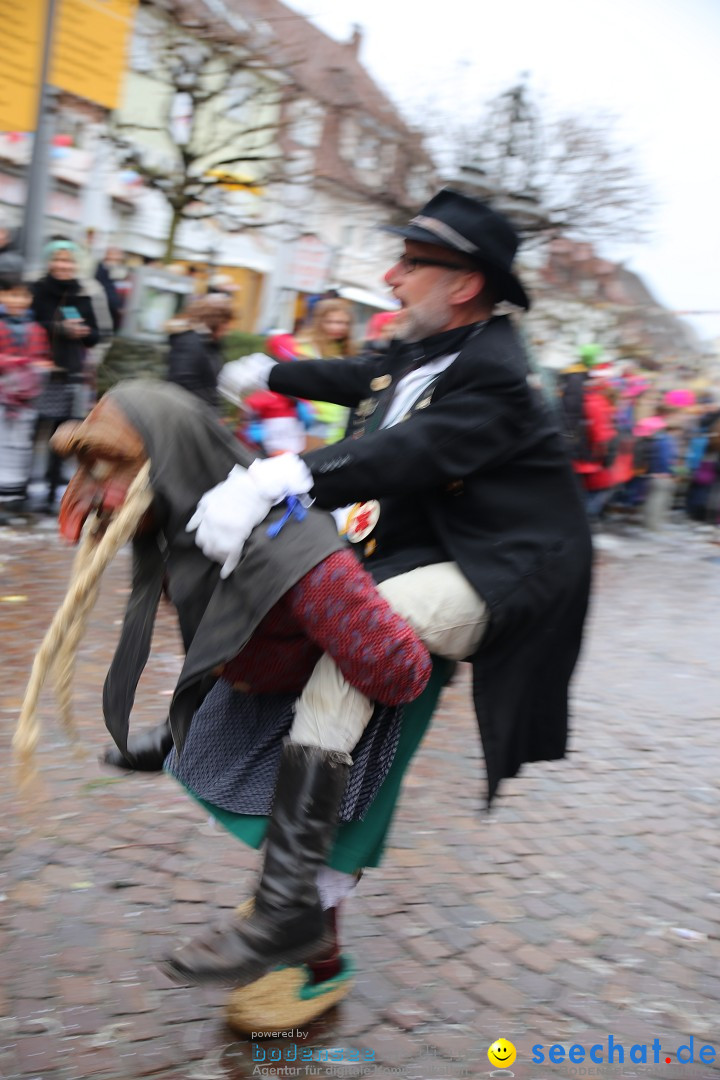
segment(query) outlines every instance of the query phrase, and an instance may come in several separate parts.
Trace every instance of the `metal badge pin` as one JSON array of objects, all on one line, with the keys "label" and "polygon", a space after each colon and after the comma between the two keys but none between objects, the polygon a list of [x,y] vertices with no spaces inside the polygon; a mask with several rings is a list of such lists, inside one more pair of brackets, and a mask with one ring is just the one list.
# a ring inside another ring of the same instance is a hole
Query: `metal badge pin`
[{"label": "metal badge pin", "polygon": [[375,527],[380,515],[380,505],[375,499],[366,502],[355,504],[350,511],[346,520],[346,538],[352,543],[357,543],[368,537]]},{"label": "metal badge pin", "polygon": [[375,410],[378,404],[377,400],[373,398],[362,399],[356,408],[356,414],[363,420],[367,419]]},{"label": "metal badge pin", "polygon": [[370,390],[377,391],[383,390],[390,386],[392,382],[392,377],[388,374],[383,375],[373,379],[370,384]]}]

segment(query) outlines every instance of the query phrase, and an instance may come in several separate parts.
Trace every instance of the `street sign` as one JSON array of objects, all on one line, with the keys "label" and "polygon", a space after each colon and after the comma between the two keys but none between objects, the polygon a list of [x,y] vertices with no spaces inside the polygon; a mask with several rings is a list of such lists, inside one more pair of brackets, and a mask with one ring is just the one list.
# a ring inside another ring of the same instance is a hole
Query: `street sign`
[{"label": "street sign", "polygon": [[324,288],[332,259],[332,249],[314,234],[306,234],[293,244],[290,264],[286,273],[285,286],[302,292],[319,292]]},{"label": "street sign", "polygon": [[55,33],[53,52],[48,81],[51,85],[110,109],[118,107],[126,64],[126,56],[137,0],[60,0]]},{"label": "street sign", "polygon": [[0,0],[0,132],[22,132],[34,130],[37,116],[40,76],[47,7],[47,0],[24,0],[23,4],[15,0]]},{"label": "street sign", "polygon": [[[138,0],[59,0],[48,84],[111,109],[118,106],[126,65],[126,54]],[[35,130],[39,98],[42,54],[47,24],[48,0],[0,0],[0,132],[26,132]]]}]

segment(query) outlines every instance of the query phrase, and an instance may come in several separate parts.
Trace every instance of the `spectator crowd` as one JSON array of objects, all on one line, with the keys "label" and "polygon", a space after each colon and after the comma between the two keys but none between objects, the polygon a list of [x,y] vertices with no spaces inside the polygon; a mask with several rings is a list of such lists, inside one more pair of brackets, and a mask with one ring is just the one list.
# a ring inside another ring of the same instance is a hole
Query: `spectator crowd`
[{"label": "spectator crowd", "polygon": [[[35,509],[54,514],[63,480],[61,460],[47,446],[48,439],[63,420],[84,418],[95,400],[95,373],[113,336],[121,331],[129,304],[132,276],[127,255],[117,247],[110,247],[93,267],[86,251],[68,237],[53,236],[45,248],[45,271],[36,281],[27,281],[15,234],[0,225],[0,521],[8,509]],[[662,528],[672,511],[684,511],[691,520],[713,526],[720,524],[720,406],[711,394],[682,386],[659,390],[652,374],[625,363],[603,363],[599,346],[580,348],[577,360],[556,378],[553,400],[591,521],[597,525],[610,514],[621,511],[639,519],[650,531]],[[223,338],[233,324],[235,284],[220,274],[191,292],[181,313],[167,324],[167,377],[228,416],[222,392]],[[344,438],[349,410],[336,404],[290,399],[267,389],[233,401],[238,410],[230,418],[239,439],[252,449],[270,455],[289,451],[297,454]],[[268,354],[282,362],[311,358],[339,362],[368,349],[380,356],[392,336],[398,313],[380,312],[367,325],[364,341],[356,340],[352,305],[332,290],[311,300],[305,316],[292,333],[272,332],[264,344]],[[27,489],[37,470],[37,453],[43,453],[44,494],[39,503],[30,502]]]},{"label": "spectator crowd", "polygon": [[666,523],[673,509],[683,509],[692,520],[714,526],[720,524],[720,406],[709,392],[698,393],[687,387],[660,390],[647,372],[636,371],[632,365],[602,362],[596,345],[581,349],[578,361],[560,374],[556,385],[557,409],[575,471],[583,485],[588,515],[596,525],[612,511],[623,510],[639,518],[648,529],[656,531]]}]

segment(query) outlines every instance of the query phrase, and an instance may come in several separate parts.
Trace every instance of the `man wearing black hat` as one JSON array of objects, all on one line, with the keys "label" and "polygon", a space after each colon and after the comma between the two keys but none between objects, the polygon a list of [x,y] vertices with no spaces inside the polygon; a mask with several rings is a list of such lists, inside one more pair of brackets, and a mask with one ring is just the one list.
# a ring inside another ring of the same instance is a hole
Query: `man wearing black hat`
[{"label": "man wearing black hat", "polygon": [[[255,462],[243,477],[232,476],[203,497],[192,522],[200,548],[229,572],[239,560],[244,541],[262,516],[248,517],[243,488],[250,482],[265,507],[308,492],[320,507],[334,509],[355,503],[346,518],[346,534],[392,606],[410,623],[432,652],[454,659],[471,659],[474,669],[474,701],[484,750],[490,800],[502,778],[514,776],[524,762],[561,758],[566,748],[569,682],[579,651],[590,586],[591,542],[580,494],[557,427],[538,393],[527,383],[528,367],[519,338],[507,316],[493,316],[495,305],[504,300],[526,310],[530,301],[511,267],[519,241],[509,221],[474,199],[445,188],[404,228],[389,229],[405,238],[405,251],[385,276],[402,308],[402,335],[383,358],[277,364],[261,354],[225,367],[223,380],[228,396],[237,397],[261,387],[292,397],[323,400],[354,408],[348,438],[327,448]],[[298,791],[296,818],[279,829],[294,838],[292,860],[273,853],[278,877],[324,853],[298,850],[306,787],[324,791],[338,753],[350,755],[371,713],[371,706],[339,676],[325,656],[299,699],[290,740],[313,748],[313,774]],[[273,921],[301,908],[300,890],[282,887],[269,900],[260,887],[254,916],[227,938],[220,967],[230,979],[240,979],[261,953],[280,963],[272,951]],[[325,799],[324,824],[309,846],[329,845],[338,807]],[[200,978],[218,976],[216,970],[196,972]]]}]

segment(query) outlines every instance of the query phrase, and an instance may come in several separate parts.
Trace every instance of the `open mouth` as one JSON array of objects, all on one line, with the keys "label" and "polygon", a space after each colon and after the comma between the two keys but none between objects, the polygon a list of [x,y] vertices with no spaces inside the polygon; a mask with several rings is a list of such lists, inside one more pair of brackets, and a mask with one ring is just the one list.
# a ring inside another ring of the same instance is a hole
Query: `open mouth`
[{"label": "open mouth", "polygon": [[78,543],[85,522],[90,514],[97,511],[102,505],[101,493],[97,485],[85,470],[81,468],[73,476],[63,496],[60,506],[58,520],[59,530],[62,536],[73,544]]},{"label": "open mouth", "polygon": [[59,530],[62,536],[74,545],[79,541],[85,522],[92,513],[96,516],[96,525],[95,532],[98,539],[104,534],[112,517],[122,505],[133,477],[127,471],[120,475],[111,473],[100,480],[97,475],[97,466],[89,469],[82,464],[69,483],[61,502],[58,520]]}]

